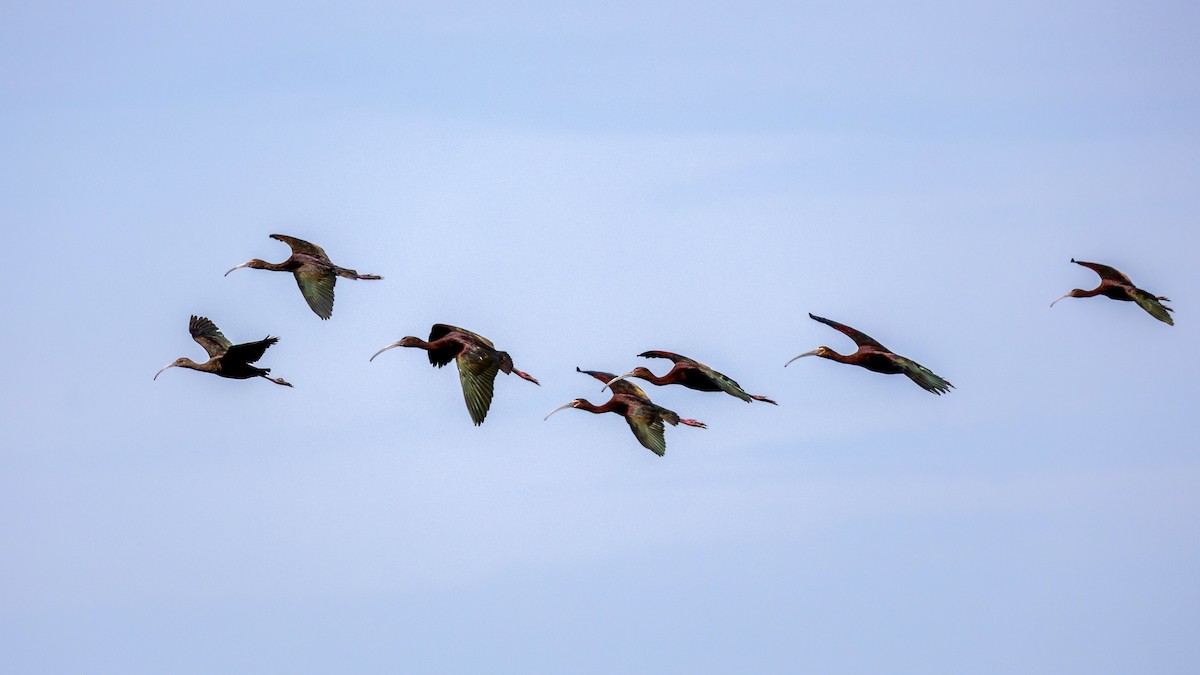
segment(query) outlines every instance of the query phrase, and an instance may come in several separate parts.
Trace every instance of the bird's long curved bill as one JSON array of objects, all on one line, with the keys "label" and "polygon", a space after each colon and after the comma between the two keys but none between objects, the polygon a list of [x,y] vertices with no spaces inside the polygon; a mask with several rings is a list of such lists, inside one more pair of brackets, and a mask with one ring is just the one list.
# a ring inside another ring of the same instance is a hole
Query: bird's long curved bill
[{"label": "bird's long curved bill", "polygon": [[573,407],[572,406],[573,401],[563,405],[553,410],[544,417],[544,421],[548,420],[549,417],[558,412],[565,409]]},{"label": "bird's long curved bill", "polygon": [[785,362],[785,367],[786,367],[796,360],[805,357],[815,355],[819,352],[815,349],[799,355],[793,358],[786,363]]},{"label": "bird's long curved bill", "polygon": [[386,346],[378,351],[370,357],[369,362],[374,360],[373,359],[377,356],[387,350],[397,347],[401,346],[399,341]]},{"label": "bird's long curved bill", "polygon": [[615,383],[619,381],[625,380],[632,376],[632,372],[614,378],[608,381],[602,388],[602,392],[607,388],[611,387]]},{"label": "bird's long curved bill", "polygon": [[1069,293],[1062,296],[1061,296],[1054,301],[1052,302],[1050,306],[1053,307],[1055,303],[1056,303],[1061,300],[1068,297],[1072,297]]},{"label": "bird's long curved bill", "polygon": [[152,379],[156,380],[159,374],[160,374],[164,371],[174,366],[174,364],[173,363],[165,366],[158,371]]},{"label": "bird's long curved bill", "polygon": [[250,263],[246,262],[238,265],[228,270],[223,276],[226,276],[233,271],[237,269],[248,267]]}]

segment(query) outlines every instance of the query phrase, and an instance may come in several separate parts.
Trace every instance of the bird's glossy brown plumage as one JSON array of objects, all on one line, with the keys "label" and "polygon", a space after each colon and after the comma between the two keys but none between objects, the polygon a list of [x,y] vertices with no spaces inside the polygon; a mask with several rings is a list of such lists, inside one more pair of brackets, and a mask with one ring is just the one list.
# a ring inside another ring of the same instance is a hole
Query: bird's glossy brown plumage
[{"label": "bird's glossy brown plumage", "polygon": [[292,272],[304,298],[310,307],[322,320],[331,318],[334,301],[334,287],[338,277],[360,280],[380,280],[381,276],[360,274],[354,270],[340,267],[332,263],[322,248],[303,240],[280,234],[273,234],[269,237],[290,245],[292,252],[291,256],[281,263],[269,263],[255,258],[228,270],[225,274],[244,267],[267,270]]},{"label": "bird's glossy brown plumage", "polygon": [[666,449],[664,423],[675,425],[681,424],[706,429],[706,424],[693,419],[680,418],[678,414],[651,402],[645,392],[632,383],[618,378],[613,373],[583,370],[577,367],[577,371],[595,378],[610,387],[613,393],[609,401],[599,406],[594,405],[585,399],[578,398],[550,412],[545,419],[561,410],[573,408],[597,414],[612,412],[624,417],[638,441],[657,455],[664,456]]},{"label": "bird's glossy brown plumage", "polygon": [[755,400],[779,405],[774,401],[764,396],[748,394],[736,381],[704,364],[687,357],[670,352],[654,350],[641,353],[639,357],[669,359],[674,365],[664,376],[656,376],[646,367],[638,367],[617,379],[636,377],[660,386],[676,384],[698,391],[713,392],[722,391],[747,402]]},{"label": "bird's glossy brown plumage", "polygon": [[858,346],[857,352],[847,355],[842,355],[825,346],[823,346],[795,357],[786,363],[785,367],[795,360],[807,356],[818,356],[843,363],[859,366],[871,371],[888,374],[904,374],[924,389],[938,395],[948,392],[953,385],[923,366],[912,360],[896,354],[866,334],[840,323],[810,314],[810,318],[834,328],[851,338]]},{"label": "bird's glossy brown plumage", "polygon": [[1096,272],[1101,278],[1101,284],[1092,290],[1075,289],[1051,302],[1051,307],[1060,300],[1069,297],[1082,298],[1100,295],[1116,300],[1134,302],[1155,318],[1169,325],[1175,325],[1170,314],[1173,310],[1162,303],[1171,301],[1163,296],[1157,296],[1135,286],[1128,276],[1107,265],[1076,260],[1072,258],[1070,262],[1089,268]]},{"label": "bird's glossy brown plumage", "polygon": [[189,322],[189,331],[193,339],[204,348],[210,358],[205,363],[197,363],[186,357],[182,357],[159,370],[154,379],[165,370],[171,367],[182,367],[203,372],[209,372],[225,378],[242,379],[261,377],[277,384],[289,387],[293,386],[281,378],[269,378],[270,369],[251,365],[259,360],[270,346],[278,342],[278,338],[269,336],[259,341],[234,345],[228,340],[208,318],[192,315]]},{"label": "bird's glossy brown plumage", "polygon": [[412,336],[408,336],[377,351],[370,360],[387,350],[396,347],[413,347],[426,350],[430,363],[439,368],[456,361],[467,408],[475,425],[481,425],[488,414],[493,396],[494,381],[498,372],[516,375],[535,384],[540,384],[535,378],[515,368],[509,353],[497,350],[490,340],[471,331],[446,324],[436,324],[432,327],[428,342]]}]

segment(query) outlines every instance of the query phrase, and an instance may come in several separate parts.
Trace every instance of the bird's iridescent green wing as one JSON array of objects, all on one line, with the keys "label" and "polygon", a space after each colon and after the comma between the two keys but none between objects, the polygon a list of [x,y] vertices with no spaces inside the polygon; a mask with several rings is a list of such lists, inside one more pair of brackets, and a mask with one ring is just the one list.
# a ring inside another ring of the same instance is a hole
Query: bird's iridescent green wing
[{"label": "bird's iridescent green wing", "polygon": [[880,343],[864,333],[855,329],[840,323],[817,316],[809,313],[810,318],[817,321],[825,324],[841,332],[849,337],[860,347],[866,346],[875,347],[884,351],[891,351]]},{"label": "bird's iridescent green wing", "polygon": [[642,445],[659,456],[665,456],[666,447],[663,418],[643,406],[633,411],[625,418],[635,436]]},{"label": "bird's iridescent green wing", "polygon": [[1170,325],[1174,325],[1173,319],[1169,313],[1172,310],[1161,303],[1157,297],[1141,289],[1134,288],[1131,294],[1136,303],[1155,318]]},{"label": "bird's iridescent green wing", "polygon": [[322,259],[328,263],[329,259],[324,250],[319,246],[303,240],[285,235],[277,234],[273,234],[269,237],[287,244],[292,250],[294,254],[304,254],[317,257]]},{"label": "bird's iridescent green wing", "polygon": [[191,315],[189,323],[189,332],[194,340],[203,347],[210,357],[219,357],[228,351],[232,344],[208,318]]},{"label": "bird's iridescent green wing", "polygon": [[336,281],[336,274],[330,269],[319,269],[315,267],[306,265],[294,273],[297,284],[310,308],[323,320],[331,318],[334,302],[334,289]]},{"label": "bird's iridescent green wing", "polygon": [[949,392],[953,385],[943,378],[935,374],[927,368],[908,358],[892,354],[890,359],[903,370],[904,374],[924,389],[932,393],[939,395]]},{"label": "bird's iridescent green wing", "polygon": [[1133,285],[1131,280],[1124,274],[1115,268],[1103,264],[1073,260],[1070,261],[1093,270],[1103,279],[1118,283]]},{"label": "bird's iridescent green wing", "polygon": [[499,369],[499,361],[492,353],[482,349],[470,349],[459,355],[456,360],[465,401],[472,420],[476,426],[482,424],[488,412],[493,396],[494,381]]},{"label": "bird's iridescent green wing", "polygon": [[278,342],[278,338],[269,336],[259,341],[234,345],[229,348],[225,355],[226,359],[247,363],[254,363],[261,359],[267,348]]},{"label": "bird's iridescent green wing", "polygon": [[[624,394],[636,397],[644,401],[649,402],[650,398],[640,387],[627,380],[622,380],[611,384],[610,389],[615,394]],[[607,383],[618,377],[617,375],[601,371],[597,371],[583,370],[577,367],[577,372],[589,375],[602,382]]]},{"label": "bird's iridescent green wing", "polygon": [[718,387],[723,391],[747,402],[751,402],[752,398],[743,389],[737,382],[725,375],[710,368],[706,368],[705,372]]}]

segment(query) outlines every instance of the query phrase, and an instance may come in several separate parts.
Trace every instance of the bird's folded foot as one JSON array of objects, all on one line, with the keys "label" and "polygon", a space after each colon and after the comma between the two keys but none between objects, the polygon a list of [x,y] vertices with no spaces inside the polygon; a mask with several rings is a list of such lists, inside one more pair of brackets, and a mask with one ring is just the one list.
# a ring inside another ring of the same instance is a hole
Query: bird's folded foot
[{"label": "bird's folded foot", "polygon": [[289,387],[293,387],[294,386],[281,378],[269,378],[269,377],[265,378],[276,384]]},{"label": "bird's folded foot", "polygon": [[686,425],[701,428],[707,428],[706,424],[693,419],[688,419],[680,418],[679,422]]},{"label": "bird's folded foot", "polygon": [[778,406],[777,402],[764,396],[754,395],[749,395],[752,399],[772,404]]}]

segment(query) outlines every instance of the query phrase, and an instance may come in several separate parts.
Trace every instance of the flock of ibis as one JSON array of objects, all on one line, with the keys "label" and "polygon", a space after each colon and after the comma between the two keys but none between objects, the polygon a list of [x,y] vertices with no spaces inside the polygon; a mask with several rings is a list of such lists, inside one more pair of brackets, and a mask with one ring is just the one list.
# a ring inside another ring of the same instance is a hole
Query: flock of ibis
[{"label": "flock of ibis", "polygon": [[[680,417],[677,413],[652,402],[644,390],[628,380],[635,378],[657,385],[677,384],[697,391],[725,393],[747,402],[757,401],[778,405],[768,397],[747,393],[735,380],[700,362],[672,352],[647,350],[638,356],[672,361],[671,370],[659,377],[642,365],[622,375],[605,372],[575,369],[604,383],[612,397],[599,406],[579,397],[548,413],[545,420],[558,411],[571,408],[597,413],[613,412],[625,418],[638,442],[661,457],[665,452],[664,424],[706,428],[705,423]],[[411,335],[381,348],[369,360],[397,346],[424,349],[432,366],[441,367],[455,361],[467,408],[474,425],[483,424],[491,404],[495,378],[500,371],[539,385],[538,379],[516,368],[509,353],[498,350],[490,340],[471,331],[446,324],[434,324],[427,341]],[[290,236],[275,234],[269,236],[290,246],[292,255],[278,265],[255,259],[231,268],[225,275],[243,267],[292,272],[306,303],[324,321],[332,316],[335,285],[338,277],[356,280],[381,280],[381,276],[364,274],[334,265],[321,247]],[[284,387],[292,384],[255,365],[279,338],[269,336],[259,341],[232,344],[209,318],[191,315],[189,334],[207,352],[209,359],[201,364],[183,356],[159,370],[154,379],[170,367],[181,367],[235,379],[262,378]],[[954,387],[951,383],[915,361],[895,353],[865,333],[835,321],[809,314],[810,318],[843,333],[857,344],[857,351],[843,355],[824,345],[792,358],[784,366],[806,356],[816,356],[886,374],[903,374],[927,391],[941,396]],[[1135,302],[1154,318],[1173,326],[1167,299],[1136,287],[1126,275],[1108,265],[1071,260],[1098,273],[1102,282],[1092,290],[1074,289],[1052,302],[1050,306],[1067,297],[1083,298],[1102,295],[1111,299]]]}]

